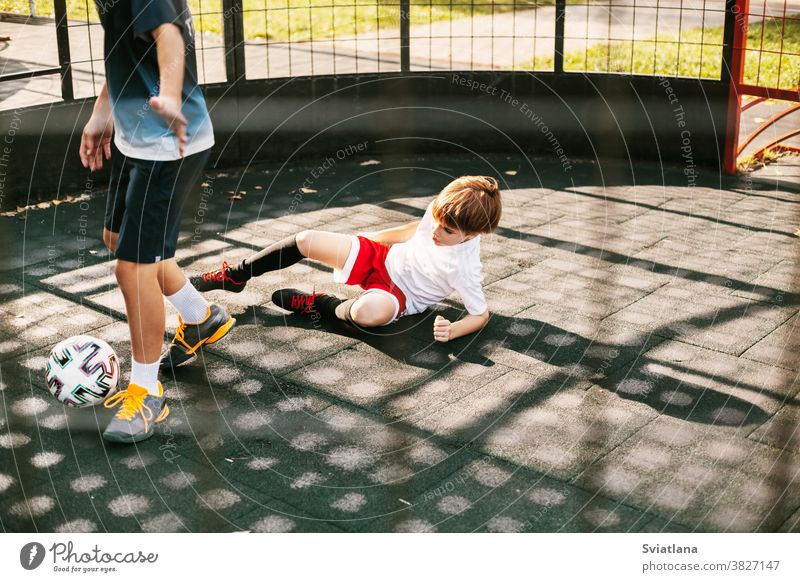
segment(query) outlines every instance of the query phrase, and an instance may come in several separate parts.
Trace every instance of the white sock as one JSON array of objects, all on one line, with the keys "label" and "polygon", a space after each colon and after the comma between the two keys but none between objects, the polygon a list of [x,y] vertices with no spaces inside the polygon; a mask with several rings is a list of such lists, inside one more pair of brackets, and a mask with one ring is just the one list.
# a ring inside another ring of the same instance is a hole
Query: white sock
[{"label": "white sock", "polygon": [[208,315],[209,304],[187,279],[184,286],[176,293],[165,297],[178,311],[184,323],[199,323],[205,320]]},{"label": "white sock", "polygon": [[148,364],[139,363],[132,359],[132,368],[130,380],[130,384],[136,384],[143,387],[152,395],[160,396],[158,376],[160,361]]}]

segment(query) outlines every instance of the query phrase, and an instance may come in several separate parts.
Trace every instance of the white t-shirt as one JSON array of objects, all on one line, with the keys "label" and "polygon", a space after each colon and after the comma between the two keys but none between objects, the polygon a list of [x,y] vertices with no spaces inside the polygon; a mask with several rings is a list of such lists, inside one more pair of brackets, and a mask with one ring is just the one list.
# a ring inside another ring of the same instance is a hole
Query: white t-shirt
[{"label": "white t-shirt", "polygon": [[385,263],[390,277],[406,297],[406,315],[418,314],[447,297],[455,290],[461,298],[467,311],[473,315],[480,315],[488,309],[482,287],[483,278],[480,260],[480,236],[454,246],[438,246],[433,242],[432,233],[434,223],[431,202],[414,235],[409,241],[393,245],[389,251]]}]

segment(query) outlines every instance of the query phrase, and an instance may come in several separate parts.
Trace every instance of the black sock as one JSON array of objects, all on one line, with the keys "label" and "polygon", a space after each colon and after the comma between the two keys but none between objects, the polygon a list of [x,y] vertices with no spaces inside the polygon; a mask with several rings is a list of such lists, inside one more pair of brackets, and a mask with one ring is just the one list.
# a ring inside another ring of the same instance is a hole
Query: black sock
[{"label": "black sock", "polygon": [[314,307],[323,317],[330,318],[336,318],[336,308],[346,300],[344,300],[334,296],[328,295],[324,295],[316,298],[314,303]]},{"label": "black sock", "polygon": [[348,323],[355,328],[361,331],[365,330],[357,323],[355,321],[352,316],[351,309],[353,304],[355,303],[356,299],[348,299],[348,305],[346,305],[345,314],[345,318]]},{"label": "black sock", "polygon": [[301,253],[296,242],[296,236],[292,235],[281,240],[242,261],[239,265],[228,270],[228,276],[238,282],[244,282],[255,276],[261,275],[267,272],[282,269],[295,264],[305,258]]}]

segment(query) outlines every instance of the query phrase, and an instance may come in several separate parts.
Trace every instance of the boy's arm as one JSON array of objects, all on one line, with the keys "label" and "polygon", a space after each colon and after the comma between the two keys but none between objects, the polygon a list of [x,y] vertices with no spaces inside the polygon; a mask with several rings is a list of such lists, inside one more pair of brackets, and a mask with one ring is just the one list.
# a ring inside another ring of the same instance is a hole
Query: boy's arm
[{"label": "boy's arm", "polygon": [[418,220],[402,226],[390,228],[375,232],[360,233],[360,235],[373,241],[385,244],[393,244],[405,242],[412,238],[416,231],[420,221]]},{"label": "boy's arm", "polygon": [[96,99],[91,117],[83,129],[79,154],[83,166],[93,171],[103,169],[103,158],[109,160],[111,156],[111,141],[114,127],[111,106],[105,82],[100,92]]},{"label": "boy's arm", "polygon": [[150,98],[150,105],[154,112],[163,118],[178,138],[180,156],[184,156],[186,140],[187,119],[181,114],[183,82],[184,74],[185,46],[181,30],[177,25],[170,23],[165,23],[152,30],[151,33],[155,41],[159,66],[159,96]]},{"label": "boy's arm", "polygon": [[452,323],[440,315],[435,318],[433,328],[434,340],[441,342],[446,342],[478,331],[486,325],[489,319],[489,313],[488,310],[479,315],[473,315],[469,314],[457,321]]}]

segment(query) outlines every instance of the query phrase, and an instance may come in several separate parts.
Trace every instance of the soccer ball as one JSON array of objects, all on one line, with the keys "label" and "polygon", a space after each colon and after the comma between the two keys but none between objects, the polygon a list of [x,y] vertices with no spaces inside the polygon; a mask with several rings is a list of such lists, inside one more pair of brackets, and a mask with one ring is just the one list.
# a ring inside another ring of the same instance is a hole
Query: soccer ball
[{"label": "soccer ball", "polygon": [[120,374],[119,361],[113,349],[104,341],[91,336],[82,335],[71,337],[58,343],[52,350],[46,365],[46,379],[49,390],[58,400],[69,406],[82,408],[97,405],[116,392]]}]

